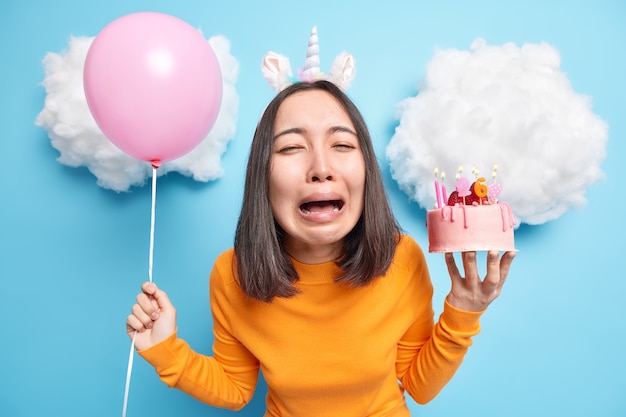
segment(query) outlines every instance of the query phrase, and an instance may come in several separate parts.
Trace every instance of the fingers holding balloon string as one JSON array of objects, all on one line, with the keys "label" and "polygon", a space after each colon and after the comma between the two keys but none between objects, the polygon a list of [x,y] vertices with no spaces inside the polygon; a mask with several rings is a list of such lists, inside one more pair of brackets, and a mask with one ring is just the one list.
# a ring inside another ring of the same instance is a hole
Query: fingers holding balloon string
[{"label": "fingers holding balloon string", "polygon": [[144,314],[154,320],[158,319],[159,315],[159,307],[157,301],[150,295],[144,293],[140,293],[136,298],[137,304],[135,304]]},{"label": "fingers holding balloon string", "polygon": [[[127,329],[127,333],[130,334],[135,331],[139,332],[143,332],[148,329],[151,329],[153,325],[152,320],[142,312],[136,310],[137,305],[133,305],[132,312],[127,318],[126,325]],[[145,320],[141,320],[138,315],[142,316]]]}]

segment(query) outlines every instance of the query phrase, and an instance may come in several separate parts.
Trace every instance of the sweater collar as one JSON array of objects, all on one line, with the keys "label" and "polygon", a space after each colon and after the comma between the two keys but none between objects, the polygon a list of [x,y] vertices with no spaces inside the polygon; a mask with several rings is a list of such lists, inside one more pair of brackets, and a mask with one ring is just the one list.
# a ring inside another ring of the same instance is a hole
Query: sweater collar
[{"label": "sweater collar", "polygon": [[299,283],[306,284],[318,284],[333,283],[335,279],[343,273],[342,269],[336,264],[336,260],[318,264],[306,264],[291,258],[291,260],[299,276]]}]

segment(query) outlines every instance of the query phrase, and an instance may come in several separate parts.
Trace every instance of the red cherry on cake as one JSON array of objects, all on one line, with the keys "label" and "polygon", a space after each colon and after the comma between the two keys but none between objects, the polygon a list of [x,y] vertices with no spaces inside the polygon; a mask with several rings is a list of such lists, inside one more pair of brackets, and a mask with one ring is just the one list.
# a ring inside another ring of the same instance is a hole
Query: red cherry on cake
[{"label": "red cherry on cake", "polygon": [[472,194],[466,197],[465,198],[465,204],[468,205],[476,205],[487,204],[489,200],[485,197],[478,197],[476,194],[472,193]]},{"label": "red cherry on cake", "polygon": [[448,206],[454,206],[457,204],[464,204],[463,201],[463,197],[461,197],[459,196],[457,191],[453,191],[449,196],[447,203]]},{"label": "red cherry on cake", "polygon": [[471,194],[470,195],[465,197],[465,204],[468,205],[475,205],[486,204],[488,203],[488,199],[485,195],[485,197],[479,197],[476,193],[475,188],[476,182],[474,182],[470,187]]}]

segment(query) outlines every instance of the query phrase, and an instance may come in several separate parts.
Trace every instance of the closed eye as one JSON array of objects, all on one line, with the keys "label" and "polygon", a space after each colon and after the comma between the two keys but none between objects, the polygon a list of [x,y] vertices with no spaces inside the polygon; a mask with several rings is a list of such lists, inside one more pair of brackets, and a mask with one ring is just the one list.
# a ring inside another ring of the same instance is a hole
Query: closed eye
[{"label": "closed eye", "polygon": [[356,149],[357,148],[353,145],[351,144],[347,144],[341,143],[343,144],[338,144],[334,145],[334,148],[340,151],[348,151]]},{"label": "closed eye", "polygon": [[347,151],[359,148],[358,139],[356,134],[353,129],[343,126],[335,126],[328,130],[333,138],[335,143],[333,145],[334,148],[340,151]]},{"label": "closed eye", "polygon": [[281,154],[289,154],[294,153],[298,151],[303,148],[300,146],[284,146],[286,147],[279,148],[277,152]]}]

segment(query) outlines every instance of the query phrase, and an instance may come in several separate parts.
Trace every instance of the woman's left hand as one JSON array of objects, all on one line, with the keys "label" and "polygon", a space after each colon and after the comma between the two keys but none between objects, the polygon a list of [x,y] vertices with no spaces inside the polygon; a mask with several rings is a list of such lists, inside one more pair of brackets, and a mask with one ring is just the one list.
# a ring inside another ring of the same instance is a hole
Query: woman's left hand
[{"label": "woman's left hand", "polygon": [[445,253],[445,259],[452,282],[452,288],[447,297],[447,302],[458,309],[468,311],[482,311],[494,300],[498,297],[509,272],[510,266],[516,254],[514,251],[505,252],[500,259],[499,251],[489,251],[487,257],[487,275],[481,280],[478,271],[476,259],[476,252],[462,252],[462,259],[465,276],[461,276],[452,253]]}]

